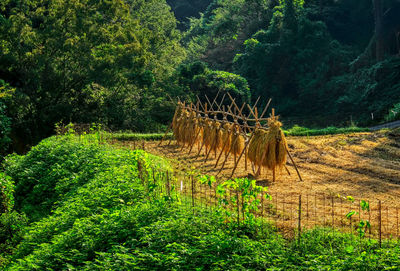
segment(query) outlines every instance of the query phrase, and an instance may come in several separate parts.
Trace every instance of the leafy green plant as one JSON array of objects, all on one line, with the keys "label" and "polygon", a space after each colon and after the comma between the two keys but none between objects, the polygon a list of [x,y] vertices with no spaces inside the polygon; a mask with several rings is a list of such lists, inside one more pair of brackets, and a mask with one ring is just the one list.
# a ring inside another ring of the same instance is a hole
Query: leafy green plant
[{"label": "leafy green plant", "polygon": [[2,172],[0,172],[0,214],[11,211],[14,205],[14,184],[10,177],[6,175]]}]

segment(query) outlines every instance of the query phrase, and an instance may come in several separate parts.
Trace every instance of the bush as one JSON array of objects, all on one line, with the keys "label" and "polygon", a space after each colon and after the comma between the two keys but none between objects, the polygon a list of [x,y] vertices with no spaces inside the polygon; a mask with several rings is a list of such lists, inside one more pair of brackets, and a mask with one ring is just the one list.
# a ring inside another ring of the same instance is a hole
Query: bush
[{"label": "bush", "polygon": [[10,262],[8,256],[14,252],[17,245],[23,238],[23,230],[28,224],[28,220],[25,214],[20,214],[15,211],[11,211],[6,213],[0,214],[0,267],[4,266]]},{"label": "bush", "polygon": [[0,157],[6,153],[8,149],[9,143],[10,145],[11,140],[9,137],[9,135],[11,131],[11,120],[5,113],[6,108],[4,104],[1,103],[1,100],[0,102]]},{"label": "bush", "polygon": [[[238,104],[249,103],[251,94],[247,80],[239,75],[232,73],[221,71],[216,71],[209,69],[205,63],[201,62],[195,62],[193,63],[180,66],[176,75],[178,83],[183,89],[184,91],[189,92],[189,96],[193,96],[198,95],[204,104],[206,102],[205,95],[212,99],[216,96],[218,92],[221,92],[220,98],[225,93],[229,93],[234,99],[235,97]],[[231,103],[228,97],[226,97],[224,103],[226,105],[230,105]]]},{"label": "bush", "polygon": [[400,103],[398,103],[393,105],[393,108],[390,109],[388,113],[385,117],[385,120],[388,121],[392,121],[399,120],[400,118]]},{"label": "bush", "polygon": [[12,208],[14,204],[14,194],[13,196],[14,190],[14,184],[11,179],[11,178],[5,175],[4,173],[0,172],[0,214],[11,211]]}]

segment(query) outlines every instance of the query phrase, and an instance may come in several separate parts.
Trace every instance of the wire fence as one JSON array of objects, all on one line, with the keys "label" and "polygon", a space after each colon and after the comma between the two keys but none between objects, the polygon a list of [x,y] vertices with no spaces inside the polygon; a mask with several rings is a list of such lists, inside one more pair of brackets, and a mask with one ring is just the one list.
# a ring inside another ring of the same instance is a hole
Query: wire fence
[{"label": "wire fence", "polygon": [[208,183],[201,180],[203,177],[180,172],[159,171],[155,169],[144,171],[139,162],[139,177],[147,182],[147,186],[157,195],[169,198],[175,198],[182,202],[182,206],[193,208],[199,207],[211,209],[215,208],[227,210],[231,213],[230,219],[238,224],[243,223],[250,213],[254,218],[261,218],[275,224],[283,233],[294,236],[305,230],[322,227],[333,232],[338,231],[355,234],[367,238],[379,240],[380,245],[383,239],[399,239],[399,207],[386,204],[380,200],[365,200],[322,193],[273,193],[262,191],[252,199],[257,208],[250,209],[246,208],[246,194],[241,189],[228,189],[224,195],[219,194],[223,181],[217,181],[213,183]]}]

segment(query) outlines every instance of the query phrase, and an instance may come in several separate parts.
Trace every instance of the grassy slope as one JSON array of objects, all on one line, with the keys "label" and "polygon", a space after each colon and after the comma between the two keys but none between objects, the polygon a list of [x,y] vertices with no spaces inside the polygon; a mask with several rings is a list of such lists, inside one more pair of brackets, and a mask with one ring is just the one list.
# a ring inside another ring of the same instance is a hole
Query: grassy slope
[{"label": "grassy slope", "polygon": [[[170,170],[169,165],[164,161],[140,151],[117,150],[106,146],[88,142],[77,142],[76,138],[69,136],[46,139],[25,156],[14,156],[7,159],[6,171],[16,182],[16,207],[18,212],[27,212],[28,217],[36,222],[24,227],[22,238],[7,251],[8,256],[1,250],[3,269],[8,262],[7,270],[153,270],[266,270],[301,270],[379,270],[400,265],[398,245],[388,242],[383,250],[378,249],[376,242],[365,241],[360,249],[354,237],[337,233],[333,236],[320,230],[303,234],[300,244],[295,241],[285,241],[267,224],[262,235],[253,224],[240,228],[224,224],[220,213],[198,209],[194,217],[192,211],[182,207],[179,201],[168,201],[158,195],[146,192],[146,188],[138,178],[137,161],[142,161],[144,169],[150,166]],[[8,214],[2,214],[1,224]],[[29,185],[29,190],[23,189]]]}]

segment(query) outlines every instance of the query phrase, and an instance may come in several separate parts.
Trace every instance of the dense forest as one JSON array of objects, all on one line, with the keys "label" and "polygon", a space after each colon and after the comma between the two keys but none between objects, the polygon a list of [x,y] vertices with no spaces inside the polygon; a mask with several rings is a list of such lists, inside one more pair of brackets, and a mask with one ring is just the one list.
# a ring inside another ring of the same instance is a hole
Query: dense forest
[{"label": "dense forest", "polygon": [[170,121],[175,106],[169,97],[195,101],[196,95],[213,97],[219,90],[228,91],[239,100],[253,102],[260,96],[264,104],[270,97],[286,125],[298,124],[307,126],[348,125],[350,120],[357,125],[363,126],[400,118],[400,100],[400,0],[363,0],[359,1],[337,0],[167,0],[88,1],[84,0],[33,1],[17,0],[3,0],[0,4],[0,153],[12,150],[21,152],[53,133],[56,123],[100,123],[112,130],[161,131]]}]

